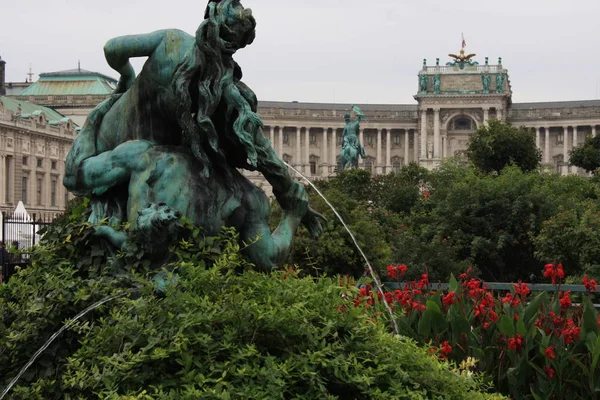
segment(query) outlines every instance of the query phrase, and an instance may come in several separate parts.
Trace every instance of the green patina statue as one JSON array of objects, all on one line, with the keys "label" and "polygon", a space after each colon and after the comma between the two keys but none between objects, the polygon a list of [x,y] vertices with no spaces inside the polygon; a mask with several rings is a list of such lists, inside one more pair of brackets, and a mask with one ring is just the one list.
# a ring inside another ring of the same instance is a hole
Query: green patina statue
[{"label": "green patina statue", "polygon": [[485,71],[482,75],[482,79],[483,93],[489,93],[490,85],[490,79],[491,81],[490,75],[486,72]]},{"label": "green patina statue", "polygon": [[419,78],[419,90],[424,93],[427,92],[428,88],[428,84],[429,80],[428,79],[428,75],[424,74],[421,74]]},{"label": "green patina statue", "polygon": [[433,90],[435,94],[439,94],[441,87],[441,79],[440,75],[436,75],[434,76],[433,85]]},{"label": "green patina statue", "polygon": [[496,93],[503,93],[504,91],[504,74],[505,73],[501,72],[496,75]]},{"label": "green patina statue", "polygon": [[346,113],[344,117],[346,125],[345,126],[342,135],[342,145],[340,157],[340,170],[358,167],[358,160],[359,156],[365,159],[366,155],[363,147],[359,140],[360,126],[360,121],[365,118],[364,113],[356,106],[352,106],[352,110],[356,115],[356,120],[352,120],[350,113]]},{"label": "green patina statue", "polygon": [[[121,74],[114,95],[91,111],[67,158],[64,185],[75,194],[92,196],[91,223],[107,218],[113,227],[129,221],[132,229],[149,230],[149,225],[170,221],[175,213],[180,213],[205,229],[208,235],[217,234],[223,226],[236,227],[244,243],[254,243],[244,249],[248,258],[259,267],[267,269],[282,262],[288,254],[294,232],[302,222],[315,238],[322,230],[319,220],[324,217],[310,209],[305,188],[290,176],[287,168],[263,135],[261,118],[257,115],[257,99],[253,91],[241,81],[242,70],[232,57],[236,51],[254,42],[256,24],[250,9],[244,9],[238,0],[210,0],[203,20],[194,37],[179,30],[164,30],[146,34],[118,37],[107,42],[104,49],[108,64]],[[271,233],[268,226],[269,204],[266,194],[239,173],[237,169],[258,170],[273,187],[273,192],[283,211],[279,227]],[[123,234],[111,226],[97,231],[117,248],[127,244]],[[137,79],[129,59],[133,57],[148,57]]]}]

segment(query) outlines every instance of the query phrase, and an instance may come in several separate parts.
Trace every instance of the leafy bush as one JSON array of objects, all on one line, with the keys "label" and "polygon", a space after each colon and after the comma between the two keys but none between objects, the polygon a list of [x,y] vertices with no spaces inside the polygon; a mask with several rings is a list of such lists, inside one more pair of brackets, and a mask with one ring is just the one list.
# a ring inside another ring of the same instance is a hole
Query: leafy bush
[{"label": "leafy bush", "polygon": [[236,236],[229,230],[216,238],[204,237],[200,229],[192,229],[174,248],[174,261],[165,271],[169,283],[163,292],[156,292],[148,262],[135,246],[111,263],[88,223],[84,223],[86,207],[84,202],[63,223],[50,227],[41,246],[36,250],[32,266],[16,274],[7,285],[0,285],[0,382],[5,385],[41,345],[70,318],[89,305],[106,296],[133,289],[131,296],[121,297],[89,313],[61,335],[20,380],[10,395],[12,399],[71,399],[116,398],[171,399],[187,398],[318,399],[481,399],[494,397],[478,391],[483,387],[478,377],[453,372],[450,364],[439,362],[409,339],[391,335],[384,315],[375,319],[367,310],[351,307],[358,288],[331,278],[300,278],[296,271],[286,270],[269,274],[257,273],[241,258]]}]

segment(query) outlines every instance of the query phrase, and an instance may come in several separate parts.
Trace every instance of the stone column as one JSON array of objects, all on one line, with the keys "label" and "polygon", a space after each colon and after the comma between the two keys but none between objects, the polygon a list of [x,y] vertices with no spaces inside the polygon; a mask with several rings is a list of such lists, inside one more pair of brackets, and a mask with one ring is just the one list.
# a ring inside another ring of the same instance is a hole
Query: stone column
[{"label": "stone column", "polygon": [[333,127],[335,128],[332,128],[332,139],[331,144],[332,142],[331,148],[332,146],[331,160],[331,164],[335,167],[333,168],[337,167],[337,138],[336,136],[337,132],[337,128]]},{"label": "stone column", "polygon": [[550,127],[545,127],[545,139],[544,158],[544,163],[549,165],[550,161]]},{"label": "stone column", "polygon": [[409,130],[405,130],[404,139],[404,165],[406,165],[408,164],[409,152]]},{"label": "stone column", "polygon": [[321,165],[321,174],[327,177],[328,173],[328,128],[323,128],[323,139],[322,143],[323,143],[322,157],[323,157]]},{"label": "stone column", "polygon": [[563,173],[564,175],[568,174],[568,168],[569,158],[568,149],[569,151],[568,145],[568,141],[569,135],[568,126],[564,126],[563,129],[564,134],[563,139],[563,163],[564,161]]},{"label": "stone column", "polygon": [[6,185],[5,179],[6,171],[6,160],[5,155],[0,155],[0,205],[5,203],[6,197],[5,189]]},{"label": "stone column", "polygon": [[296,168],[300,171],[302,170],[301,153],[301,137],[300,139],[301,131],[300,133],[301,128],[300,127],[296,127],[296,149],[295,162]]},{"label": "stone column", "polygon": [[592,137],[595,137],[597,134],[596,125],[594,125],[591,127]]},{"label": "stone column", "polygon": [[282,126],[279,127],[278,147],[278,153],[281,158],[283,158],[283,143],[284,131],[284,127]]},{"label": "stone column", "polygon": [[418,132],[416,128],[413,132],[413,161],[417,163],[418,163],[419,158],[418,155],[418,142],[419,144],[418,137]]},{"label": "stone column", "polygon": [[447,158],[447,136],[445,135],[443,136],[442,137],[442,158],[445,159]]},{"label": "stone column", "polygon": [[578,130],[577,126],[573,126],[573,149],[578,146]]},{"label": "stone column", "polygon": [[422,159],[426,159],[427,157],[427,109],[425,109],[421,111],[421,129],[420,158]]},{"label": "stone column", "polygon": [[385,163],[386,168],[385,172],[388,173],[392,172],[391,165],[391,129],[387,129],[386,134],[386,165]]},{"label": "stone column", "polygon": [[536,132],[536,148],[541,150],[540,145],[540,128],[538,127],[535,128]]},{"label": "stone column", "polygon": [[376,164],[376,169],[375,167],[376,174],[382,174],[383,166],[382,168],[381,158],[382,148],[381,143],[382,139],[381,130],[379,127],[377,130],[377,143]]},{"label": "stone column", "polygon": [[488,124],[489,118],[489,107],[485,107],[487,108],[483,108],[483,124],[486,125]]},{"label": "stone column", "polygon": [[[359,130],[359,139],[360,145],[364,147],[364,130],[365,129],[361,128]],[[359,156],[359,167],[362,167],[364,164],[364,160],[363,158]],[[366,154],[366,149],[365,152]]]},{"label": "stone column", "polygon": [[435,159],[439,159],[440,157],[440,117],[439,119],[440,114],[440,110],[441,109],[438,108],[434,109],[434,145],[433,143],[434,151],[433,158]]},{"label": "stone column", "polygon": [[270,134],[270,138],[271,146],[275,149],[274,131],[274,127],[273,126],[269,126]]},{"label": "stone column", "polygon": [[309,149],[310,143],[310,128],[306,126],[305,131],[305,149],[304,168],[304,172],[307,174],[311,173],[310,172],[310,147]]}]

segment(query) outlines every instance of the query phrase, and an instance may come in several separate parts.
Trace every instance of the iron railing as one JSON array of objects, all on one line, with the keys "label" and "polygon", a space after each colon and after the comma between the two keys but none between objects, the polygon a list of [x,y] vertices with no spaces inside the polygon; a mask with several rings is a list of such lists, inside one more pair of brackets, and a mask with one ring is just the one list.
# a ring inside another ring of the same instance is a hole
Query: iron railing
[{"label": "iron railing", "polygon": [[[0,268],[1,266],[0,282],[8,280],[15,272],[15,267],[27,267],[30,263],[31,249],[39,241],[41,237],[38,233],[42,227],[51,223],[51,219],[47,216],[39,217],[35,214],[29,216],[25,214],[9,214],[4,212],[1,214],[0,227],[0,258]],[[11,252],[15,249],[16,253]]]}]

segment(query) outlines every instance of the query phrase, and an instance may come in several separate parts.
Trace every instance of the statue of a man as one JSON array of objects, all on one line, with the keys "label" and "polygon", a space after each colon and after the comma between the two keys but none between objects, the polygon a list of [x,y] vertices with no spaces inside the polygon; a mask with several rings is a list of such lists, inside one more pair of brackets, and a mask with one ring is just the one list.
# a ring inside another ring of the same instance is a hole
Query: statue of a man
[{"label": "statue of a man", "polygon": [[427,143],[427,157],[428,159],[432,159],[433,157],[433,143],[430,139]]},{"label": "statue of a man", "polygon": [[496,75],[496,92],[499,93],[503,93],[504,91],[504,73],[501,72]]},{"label": "statue of a man", "polygon": [[422,74],[419,78],[419,83],[420,91],[425,93],[428,89],[428,77],[426,74]]},{"label": "statue of a man", "polygon": [[484,73],[482,74],[482,78],[483,92],[485,93],[489,93],[490,85],[490,77],[488,73]]},{"label": "statue of a man", "polygon": [[344,117],[346,125],[345,126],[342,135],[342,145],[340,157],[340,168],[341,170],[358,167],[358,157],[367,158],[364,149],[359,139],[360,127],[360,121],[364,119],[364,115],[358,107],[353,106],[353,111],[357,114],[357,119],[353,121],[351,118],[350,113],[346,113]]},{"label": "statue of a man", "polygon": [[434,93],[437,94],[440,92],[441,83],[441,79],[439,75],[435,75],[434,77],[434,81],[433,85]]}]

